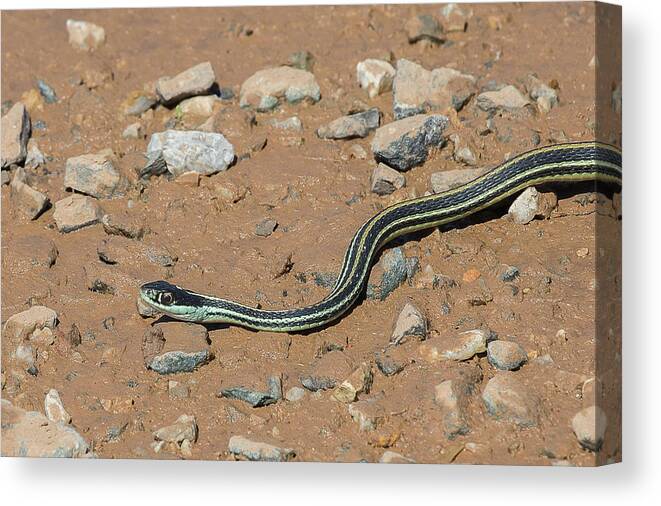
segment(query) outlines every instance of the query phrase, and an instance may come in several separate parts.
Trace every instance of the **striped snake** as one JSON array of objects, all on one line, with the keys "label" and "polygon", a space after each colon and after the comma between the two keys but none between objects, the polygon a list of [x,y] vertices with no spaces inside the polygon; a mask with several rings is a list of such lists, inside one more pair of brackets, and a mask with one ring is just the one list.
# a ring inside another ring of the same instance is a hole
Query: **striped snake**
[{"label": "striped snake", "polygon": [[340,318],[356,301],[364,290],[372,262],[383,246],[401,235],[453,222],[491,206],[530,186],[553,182],[600,181],[621,187],[621,152],[617,148],[594,141],[560,144],[534,149],[505,162],[478,178],[454,189],[397,203],[379,212],[362,225],[353,237],[345,254],[340,274],[332,290],[323,300],[305,307],[279,310],[258,309],[229,300],[197,293],[163,281],[148,282],[140,288],[141,299],[149,306],[177,320],[204,323],[229,323],[253,329],[280,332],[294,332],[323,326]]}]

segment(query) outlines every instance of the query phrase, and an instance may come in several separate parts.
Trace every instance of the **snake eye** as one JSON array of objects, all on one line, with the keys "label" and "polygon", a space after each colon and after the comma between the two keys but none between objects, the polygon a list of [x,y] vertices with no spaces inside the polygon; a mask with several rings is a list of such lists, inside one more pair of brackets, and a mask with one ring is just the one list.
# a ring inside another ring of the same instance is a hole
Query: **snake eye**
[{"label": "snake eye", "polygon": [[159,298],[159,302],[164,305],[170,305],[173,303],[174,299],[172,293],[168,292],[165,292],[161,294]]}]

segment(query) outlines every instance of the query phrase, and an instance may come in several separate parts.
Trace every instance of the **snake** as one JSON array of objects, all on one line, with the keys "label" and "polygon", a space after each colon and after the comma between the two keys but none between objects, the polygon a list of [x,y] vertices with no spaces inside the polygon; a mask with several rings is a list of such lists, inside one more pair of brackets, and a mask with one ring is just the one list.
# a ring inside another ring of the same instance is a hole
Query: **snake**
[{"label": "snake", "polygon": [[339,276],[328,294],[320,301],[303,307],[287,309],[265,309],[252,307],[232,300],[199,293],[162,280],[146,283],[140,287],[139,297],[149,307],[176,320],[201,323],[223,323],[261,331],[286,332],[299,332],[326,326],[338,320],[356,303],[365,289],[373,261],[384,246],[402,235],[455,222],[494,205],[530,187],[542,184],[560,182],[572,183],[590,181],[612,185],[621,190],[622,181],[621,150],[611,145],[595,141],[562,143],[536,148],[511,158],[471,181],[449,190],[396,203],[376,213],[361,226],[353,236],[345,253]]}]

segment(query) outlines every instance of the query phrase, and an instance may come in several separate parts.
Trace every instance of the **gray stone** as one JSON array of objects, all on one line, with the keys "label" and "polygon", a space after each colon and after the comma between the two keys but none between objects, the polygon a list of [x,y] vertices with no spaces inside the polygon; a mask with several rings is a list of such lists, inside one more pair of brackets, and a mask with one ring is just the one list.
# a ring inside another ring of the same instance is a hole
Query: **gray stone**
[{"label": "gray stone", "polygon": [[50,421],[41,413],[33,411],[26,411],[13,405],[10,401],[3,398],[0,402],[2,410],[2,455],[18,457],[66,457],[70,458],[91,456],[89,446],[80,434],[71,427]]},{"label": "gray stone", "polygon": [[400,171],[405,171],[426,161],[431,148],[440,147],[444,141],[443,132],[449,125],[447,117],[440,115],[415,115],[383,126],[376,130],[371,146],[376,160]]},{"label": "gray stone", "polygon": [[122,138],[127,139],[139,139],[144,137],[142,125],[138,122],[130,124],[126,127],[122,133]]},{"label": "gray stone", "polygon": [[382,255],[375,268],[373,268],[369,278],[366,293],[366,298],[374,300],[384,300],[398,287],[413,275],[413,271],[408,260],[412,260],[405,256],[401,248],[397,247],[385,251]]},{"label": "gray stone", "polygon": [[573,418],[571,423],[573,431],[581,445],[585,448],[592,451],[598,451],[601,447],[603,443],[607,424],[607,417],[603,409],[595,405],[591,405],[578,412]]},{"label": "gray stone", "polygon": [[34,347],[29,343],[21,342],[17,347],[13,354],[13,358],[15,358],[23,367],[27,371],[36,371],[36,351]]},{"label": "gray stone", "polygon": [[443,413],[443,430],[446,437],[452,439],[459,435],[465,435],[471,430],[468,424],[466,411],[468,399],[467,398],[468,390],[465,384],[461,380],[451,379],[446,380],[435,386],[434,393],[434,398],[435,402],[441,409]]},{"label": "gray stone", "polygon": [[104,213],[100,206],[93,198],[81,195],[73,195],[55,203],[53,217],[60,232],[67,233],[98,223],[101,219]]},{"label": "gray stone", "polygon": [[379,163],[373,170],[370,181],[370,189],[372,192],[382,196],[390,194],[399,189],[405,187],[406,183],[404,175],[382,163]]},{"label": "gray stone", "polygon": [[396,72],[393,66],[387,61],[375,59],[367,59],[358,63],[356,67],[357,80],[361,88],[367,91],[369,98],[373,98],[392,89],[393,81]]},{"label": "gray stone", "polygon": [[69,19],[65,22],[69,37],[69,42],[73,47],[84,50],[91,50],[98,49],[105,41],[105,31],[102,27],[90,22]]},{"label": "gray stone", "polygon": [[40,166],[43,166],[46,162],[46,158],[39,148],[38,143],[33,139],[29,139],[27,146],[27,153],[24,164],[25,168],[35,169]]},{"label": "gray stone", "polygon": [[7,320],[3,329],[3,338],[18,341],[28,339],[36,330],[40,330],[47,328],[54,330],[57,324],[57,313],[53,310],[44,306],[33,306],[29,309],[11,316]]},{"label": "gray stone", "polygon": [[36,84],[39,91],[42,97],[44,98],[45,102],[49,104],[56,103],[58,100],[56,93],[53,88],[44,81],[42,79],[38,79]]},{"label": "gray stone", "polygon": [[313,74],[307,71],[285,66],[261,70],[252,75],[242,84],[240,92],[240,107],[252,107],[260,111],[265,111],[275,108],[283,98],[290,103],[297,103],[301,101],[305,101],[314,103],[319,101],[321,97],[320,89]]},{"label": "gray stone", "polygon": [[283,448],[262,442],[257,442],[250,440],[243,436],[235,435],[230,438],[228,445],[228,451],[236,457],[242,458],[253,461],[283,462],[292,460],[296,455],[295,451],[289,448]]},{"label": "gray stone", "polygon": [[179,373],[184,372],[191,372],[210,361],[212,356],[209,350],[195,351],[197,352],[169,351],[157,356],[151,361],[149,368],[162,375]]},{"label": "gray stone", "polygon": [[13,204],[20,213],[32,221],[37,218],[50,206],[50,201],[47,196],[29,186],[26,182],[26,177],[23,167],[18,167],[15,172],[10,187],[10,195]]},{"label": "gray stone", "polygon": [[285,399],[290,402],[297,402],[303,399],[305,395],[305,389],[296,386],[287,390],[285,394]]},{"label": "gray stone", "polygon": [[503,370],[513,370],[517,369],[527,361],[527,355],[524,349],[517,343],[509,341],[503,341],[497,340],[488,343],[487,352],[489,363],[498,369]]},{"label": "gray stone", "polygon": [[405,368],[405,364],[397,361],[392,357],[386,354],[381,353],[377,353],[375,359],[378,369],[386,376],[392,376],[399,373]]},{"label": "gray stone", "polygon": [[529,100],[513,85],[508,85],[497,91],[487,91],[478,95],[477,100],[477,106],[481,109],[485,111],[505,110],[506,111],[518,111],[530,104]]},{"label": "gray stone", "polygon": [[191,443],[195,442],[197,440],[198,432],[198,428],[195,417],[190,415],[181,415],[174,424],[160,428],[153,433],[154,440],[163,441],[180,445],[187,440]]},{"label": "gray stone", "polygon": [[67,159],[65,167],[64,187],[72,189],[85,194],[99,198],[110,198],[122,192],[124,186],[121,175],[115,168],[113,162],[114,155],[109,148],[100,152],[92,154],[87,154]]},{"label": "gray stone", "polygon": [[71,416],[64,407],[58,391],[51,388],[45,397],[44,406],[47,418],[52,422],[60,423],[65,425],[71,423]]},{"label": "gray stone", "polygon": [[325,390],[335,388],[339,382],[347,378],[354,369],[354,365],[350,359],[341,351],[331,351],[324,354],[312,364],[308,370],[300,377],[300,381],[305,388],[311,391]]},{"label": "gray stone", "polygon": [[222,397],[240,400],[248,404],[253,407],[262,407],[276,403],[279,399],[278,395],[274,392],[264,392],[241,386],[235,386],[237,387],[223,388],[220,392]]},{"label": "gray stone", "polygon": [[404,307],[401,311],[395,322],[394,328],[390,340],[390,344],[398,345],[405,341],[406,337],[414,337],[421,341],[427,339],[427,319],[421,311],[415,306],[409,302]]},{"label": "gray stone", "polygon": [[27,109],[21,102],[16,102],[0,121],[1,139],[0,148],[1,166],[3,169],[13,164],[20,164],[25,160],[27,153],[27,145],[30,135],[30,129],[31,125],[29,115]]},{"label": "gray stone", "polygon": [[411,61],[401,58],[397,63],[397,71],[393,83],[393,110],[395,119],[401,119],[410,116],[431,111],[444,111],[451,108],[460,111],[475,93],[475,77],[462,73],[455,69],[443,67],[434,69],[430,71]]},{"label": "gray stone", "polygon": [[408,20],[405,26],[409,43],[414,43],[422,40],[426,40],[437,43],[443,42],[443,32],[442,27],[439,23],[433,16],[425,14],[426,15],[418,15]]},{"label": "gray stone", "polygon": [[366,111],[337,118],[326,125],[322,126],[317,129],[317,134],[320,138],[329,139],[343,139],[362,138],[367,136],[379,126],[380,122],[380,113],[377,108],[373,108]]},{"label": "gray stone", "polygon": [[349,404],[348,411],[353,420],[358,423],[359,429],[362,432],[375,430],[380,423],[382,423],[385,418],[385,411],[381,403],[382,396],[376,396],[374,397],[362,400]]},{"label": "gray stone", "polygon": [[160,159],[164,161],[168,171],[176,177],[186,172],[193,171],[205,175],[209,175],[226,170],[234,160],[234,148],[222,134],[196,131],[188,131],[167,130],[167,131],[153,134],[147,148],[148,166]]},{"label": "gray stone", "polygon": [[274,231],[278,225],[276,221],[270,218],[266,218],[261,221],[256,225],[255,230],[255,235],[263,237],[267,237],[271,235]]},{"label": "gray stone", "polygon": [[161,101],[166,104],[170,105],[192,96],[207,94],[213,86],[216,80],[215,74],[210,62],[203,62],[180,73],[173,77],[161,77],[156,84],[156,91]]},{"label": "gray stone", "polygon": [[128,116],[139,116],[149,110],[157,104],[159,99],[154,95],[148,94],[141,92],[134,93],[124,102],[123,109],[123,113]]},{"label": "gray stone", "polygon": [[512,282],[518,277],[520,273],[518,268],[514,266],[508,266],[499,276],[500,280],[504,282]]},{"label": "gray stone", "polygon": [[476,179],[488,171],[488,169],[458,169],[432,173],[430,178],[432,191],[435,193],[441,193],[458,187]]},{"label": "gray stone", "polygon": [[490,379],[482,394],[482,398],[489,415],[497,419],[509,421],[521,427],[532,427],[537,425],[539,420],[540,400],[516,377],[516,373],[508,372],[500,372]]},{"label": "gray stone", "polygon": [[534,75],[529,75],[527,82],[528,91],[531,98],[536,101],[539,110],[543,113],[547,113],[558,104],[558,98],[557,91],[553,88],[545,84]]},{"label": "gray stone", "polygon": [[208,333],[205,327],[200,325],[181,322],[173,322],[163,325],[156,325],[148,329],[143,336],[143,350],[145,367],[163,375],[184,372],[191,372],[212,360],[213,356],[208,347],[207,339]]}]

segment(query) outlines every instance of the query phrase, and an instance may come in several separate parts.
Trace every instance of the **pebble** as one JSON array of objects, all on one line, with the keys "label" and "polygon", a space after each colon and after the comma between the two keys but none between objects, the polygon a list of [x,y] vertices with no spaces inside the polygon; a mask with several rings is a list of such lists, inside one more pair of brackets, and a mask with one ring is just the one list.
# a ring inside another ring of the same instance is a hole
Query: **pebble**
[{"label": "pebble", "polygon": [[496,340],[489,343],[487,347],[487,357],[490,364],[500,370],[515,370],[522,366],[527,360],[527,353],[518,343],[507,341]]},{"label": "pebble", "polygon": [[54,205],[54,209],[53,217],[60,232],[67,233],[98,223],[101,219],[103,215],[103,211],[95,199],[87,196],[76,194],[58,201]]},{"label": "pebble", "polygon": [[67,424],[71,423],[71,416],[64,407],[58,391],[54,389],[50,389],[45,397],[44,405],[47,418],[52,422]]},{"label": "pebble", "polygon": [[428,331],[427,324],[427,319],[421,311],[412,303],[408,302],[401,311],[395,322],[393,331],[389,343],[396,345],[401,344],[409,337],[414,337],[421,341],[426,340]]},{"label": "pebble", "polygon": [[449,125],[448,117],[440,115],[415,115],[385,125],[377,129],[371,144],[371,148],[376,160],[400,171],[406,171],[425,162],[431,148],[441,147],[443,140],[443,132]]},{"label": "pebble", "polygon": [[188,386],[178,381],[174,380],[168,380],[168,394],[171,399],[187,399],[190,395],[190,391]]},{"label": "pebble", "polygon": [[592,451],[598,451],[602,446],[607,425],[607,417],[602,408],[594,405],[585,408],[578,412],[573,418],[571,423],[573,431],[581,446]]},{"label": "pebble", "polygon": [[303,132],[303,126],[301,121],[298,116],[293,116],[282,120],[274,119],[267,121],[267,124],[275,128],[283,130],[287,130],[299,132]]},{"label": "pebble", "polygon": [[160,428],[153,433],[153,436],[156,441],[162,441],[168,443],[173,443],[179,446],[185,441],[192,443],[196,441],[198,436],[198,427],[194,416],[184,414],[179,417],[174,424]]},{"label": "pebble", "polygon": [[242,85],[240,91],[240,107],[253,107],[259,111],[267,111],[275,108],[283,98],[290,103],[297,103],[303,101],[314,103],[319,101],[321,97],[320,89],[313,74],[307,71],[287,66],[260,70],[247,79]]},{"label": "pebble", "polygon": [[269,391],[266,392],[254,390],[250,388],[239,386],[221,389],[220,393],[222,397],[240,400],[247,403],[253,407],[261,407],[273,404],[282,398],[281,384],[281,380],[279,376],[271,376],[268,381]]},{"label": "pebble", "polygon": [[373,99],[379,95],[387,92],[392,89],[393,81],[396,72],[393,66],[387,61],[376,59],[367,59],[358,63],[356,67],[357,80],[361,88],[367,91],[369,98]]},{"label": "pebble", "polygon": [[146,93],[142,91],[138,91],[130,94],[124,102],[122,106],[123,114],[129,116],[139,116],[154,107],[158,102],[158,98],[154,95]]},{"label": "pebble", "polygon": [[483,353],[487,350],[487,342],[495,338],[493,331],[481,329],[475,329],[460,333],[458,336],[450,338],[435,338],[419,346],[419,353],[422,358],[428,362],[433,363],[446,360],[463,361],[470,359],[476,354]]},{"label": "pebble", "polygon": [[285,394],[285,399],[290,402],[297,402],[303,399],[305,395],[305,389],[296,386],[287,390]]},{"label": "pebble", "polygon": [[24,104],[18,101],[0,120],[1,139],[0,144],[0,151],[1,165],[3,169],[13,164],[20,164],[25,160],[27,153],[27,145],[30,135],[30,120],[28,112]]},{"label": "pebble", "polygon": [[415,257],[407,258],[400,247],[396,247],[385,251],[369,276],[366,297],[372,300],[384,300],[397,288],[406,281],[412,278],[419,266],[419,260]]},{"label": "pebble", "polygon": [[69,42],[73,47],[84,50],[91,50],[98,49],[105,41],[105,31],[102,27],[90,22],[67,19],[66,26],[69,37]]},{"label": "pebble", "polygon": [[31,220],[38,218],[50,205],[50,201],[47,196],[29,186],[26,182],[25,172],[23,167],[18,167],[14,173],[10,186],[10,195],[13,203],[21,214]]},{"label": "pebble", "polygon": [[186,99],[180,102],[177,108],[184,115],[189,116],[208,117],[212,115],[214,111],[214,106],[219,100],[213,95],[207,95],[205,96],[197,96]]},{"label": "pebble", "polygon": [[518,224],[524,224],[528,223],[537,216],[548,218],[557,206],[557,198],[556,194],[552,192],[540,193],[533,187],[529,187],[520,194],[510,206],[508,212],[514,222]]},{"label": "pebble", "polygon": [[58,99],[56,93],[53,88],[41,79],[37,79],[37,87],[42,97],[44,98],[45,102],[49,104],[56,103]]},{"label": "pebble", "polygon": [[399,59],[397,63],[397,69],[393,84],[393,110],[395,119],[400,119],[434,110],[442,111],[452,108],[458,111],[465,106],[476,91],[475,85],[476,79],[472,76],[451,68],[444,67],[428,70],[416,63],[406,59]]},{"label": "pebble", "polygon": [[529,100],[513,85],[508,85],[497,91],[487,91],[482,93],[477,96],[477,106],[481,109],[485,111],[505,110],[506,111],[518,111],[530,104]]},{"label": "pebble", "polygon": [[384,452],[379,461],[379,463],[396,464],[405,464],[416,463],[416,461],[412,459],[406,457],[396,452],[388,450]]},{"label": "pebble", "polygon": [[355,401],[360,393],[368,394],[370,390],[373,378],[371,367],[369,363],[362,363],[356,370],[333,391],[332,396],[335,400],[345,403],[350,403]]},{"label": "pebble", "polygon": [[24,163],[24,168],[35,169],[46,164],[46,158],[39,148],[38,143],[33,139],[29,139],[27,146],[27,154]]},{"label": "pebble", "polygon": [[27,339],[37,330],[42,330],[46,328],[54,330],[58,322],[57,313],[48,307],[37,305],[9,317],[5,323],[3,330],[3,338],[18,341]]},{"label": "pebble", "polygon": [[126,127],[122,133],[122,138],[127,139],[139,139],[144,138],[144,135],[142,125],[138,122],[130,124]]},{"label": "pebble", "polygon": [[357,423],[361,432],[375,430],[380,423],[385,419],[385,411],[380,403],[382,396],[376,396],[371,398],[359,401],[349,404],[348,411],[353,420]]},{"label": "pebble", "polygon": [[111,149],[106,149],[97,153],[83,155],[67,159],[65,166],[64,187],[101,199],[116,196],[123,190],[123,182],[119,172],[115,167],[113,161],[114,155]]},{"label": "pebble", "polygon": [[414,43],[425,40],[437,43],[443,42],[443,30],[438,21],[433,16],[425,14],[426,15],[418,15],[411,18],[406,22],[405,27],[409,43]]},{"label": "pebble", "polygon": [[489,380],[482,394],[482,398],[489,415],[497,419],[509,421],[521,427],[532,427],[537,425],[539,417],[540,401],[535,394],[528,390],[521,380],[516,377],[516,373],[508,372],[500,372]]},{"label": "pebble", "polygon": [[504,282],[512,282],[519,277],[520,272],[518,268],[514,266],[507,266],[507,268],[499,275],[499,279]]},{"label": "pebble", "polygon": [[584,258],[588,256],[589,254],[589,250],[587,247],[583,247],[576,250],[576,255],[580,258]]},{"label": "pebble", "polygon": [[451,170],[432,173],[430,177],[431,186],[433,193],[441,193],[456,188],[477,178],[484,174],[489,169],[457,169],[455,170]]},{"label": "pebble", "polygon": [[204,95],[210,92],[216,80],[216,77],[211,63],[207,61],[192,67],[178,74],[174,77],[163,77],[158,80],[156,84],[156,91],[161,102],[165,104],[170,105],[177,103],[186,98],[198,95]]},{"label": "pebble", "polygon": [[143,347],[144,362],[146,367],[162,375],[193,371],[212,360],[213,356],[209,349],[207,341],[208,333],[205,327],[201,325],[179,322],[168,322],[167,324],[150,327],[143,336]]},{"label": "pebble", "polygon": [[207,350],[194,352],[172,351],[164,353],[155,357],[150,364],[149,368],[160,374],[173,374],[183,372],[191,372],[210,361],[212,357],[211,353]]},{"label": "pebble", "polygon": [[279,224],[275,220],[268,218],[261,220],[256,226],[255,229],[255,235],[262,237],[267,237],[271,235],[275,230]]},{"label": "pebble", "polygon": [[296,452],[292,449],[279,447],[266,443],[253,441],[243,436],[236,435],[229,438],[228,448],[229,452],[236,457],[243,458],[252,461],[285,462],[291,460],[296,457]]},{"label": "pebble", "polygon": [[317,129],[317,136],[324,139],[343,139],[362,138],[366,137],[380,125],[380,111],[376,108],[372,108],[367,111],[340,117]]},{"label": "pebble", "polygon": [[386,354],[381,353],[377,353],[375,359],[378,369],[386,376],[392,376],[399,373],[404,369],[406,364],[397,361],[390,356]]},{"label": "pebble", "polygon": [[373,170],[370,180],[370,189],[372,192],[382,196],[391,194],[393,192],[406,186],[406,178],[399,172],[380,162]]},{"label": "pebble", "polygon": [[307,389],[314,392],[321,390],[326,390],[335,388],[339,382],[348,377],[355,368],[349,357],[341,351],[330,351],[318,358],[300,378],[302,385]]},{"label": "pebble", "polygon": [[298,51],[290,54],[287,61],[287,65],[295,68],[311,72],[313,69],[315,61],[315,57],[308,51],[304,50],[302,51]]},{"label": "pebble", "polygon": [[204,175],[209,175],[226,170],[234,160],[235,156],[234,147],[222,134],[197,131],[189,131],[167,130],[168,131],[153,134],[147,148],[147,153],[148,162],[145,171],[159,160],[164,162],[167,169],[172,175],[177,176],[190,171],[194,171]]},{"label": "pebble", "polygon": [[543,113],[547,113],[558,104],[558,98],[557,91],[553,88],[547,85],[533,75],[529,75],[527,85],[530,97],[536,101],[539,110]]},{"label": "pebble", "polygon": [[441,13],[444,18],[443,27],[446,33],[459,32],[466,32],[468,25],[468,19],[472,16],[472,12],[467,13],[455,3],[448,3],[443,6]]},{"label": "pebble", "polygon": [[444,435],[449,439],[453,439],[457,436],[467,434],[470,430],[467,420],[466,407],[470,391],[465,383],[454,379],[450,379],[437,384],[434,389],[434,398],[435,402],[441,409],[443,413],[443,423],[442,421]]},{"label": "pebble", "polygon": [[2,423],[2,456],[29,457],[45,458],[50,457],[71,458],[92,456],[89,445],[79,433],[71,427],[63,424],[50,421],[47,417],[37,411],[27,411],[15,406],[8,400],[0,399]]}]

